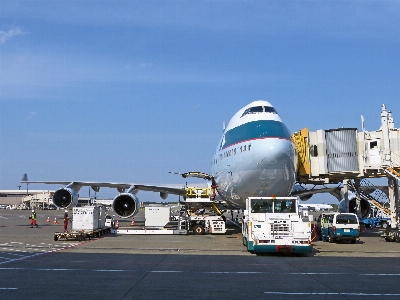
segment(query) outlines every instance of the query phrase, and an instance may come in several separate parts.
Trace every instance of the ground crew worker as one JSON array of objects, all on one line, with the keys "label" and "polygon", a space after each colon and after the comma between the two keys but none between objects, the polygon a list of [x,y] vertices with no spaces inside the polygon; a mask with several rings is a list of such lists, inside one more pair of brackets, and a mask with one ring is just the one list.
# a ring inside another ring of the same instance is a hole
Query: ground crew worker
[{"label": "ground crew worker", "polygon": [[33,208],[31,214],[29,218],[31,219],[31,224],[30,228],[34,228],[32,227],[34,226],[38,227],[36,220],[36,213],[34,209]]},{"label": "ground crew worker", "polygon": [[385,235],[388,236],[389,236],[389,235],[391,231],[391,225],[387,224],[387,226],[385,230]]},{"label": "ground crew worker", "polygon": [[69,219],[68,214],[68,210],[65,210],[64,217],[64,232],[67,232],[68,221]]},{"label": "ground crew worker", "polygon": [[323,234],[323,230],[325,221],[325,216],[323,213],[321,216],[321,230],[320,228],[321,232],[321,237],[322,241],[325,241],[325,237],[326,238]]}]

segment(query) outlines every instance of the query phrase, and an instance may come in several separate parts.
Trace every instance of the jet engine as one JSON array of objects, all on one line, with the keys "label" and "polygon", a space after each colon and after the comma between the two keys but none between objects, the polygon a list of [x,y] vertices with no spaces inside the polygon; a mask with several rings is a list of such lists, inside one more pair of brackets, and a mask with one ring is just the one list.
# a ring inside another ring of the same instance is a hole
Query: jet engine
[{"label": "jet engine", "polygon": [[297,196],[301,199],[299,200],[306,201],[308,200],[314,195],[311,193],[303,195],[302,192],[306,192],[310,191],[299,184],[295,184],[293,188],[292,194],[293,196]]},{"label": "jet engine", "polygon": [[305,201],[309,200],[313,195],[311,194],[303,196],[299,196],[300,200]]},{"label": "jet engine", "polygon": [[53,193],[53,201],[54,205],[60,208],[66,208],[76,206],[79,197],[77,193],[72,189],[68,188],[62,188]]},{"label": "jet engine", "polygon": [[[360,207],[361,217],[364,218],[368,216],[370,212],[371,207],[368,201],[364,199],[360,199]],[[349,213],[355,213],[356,215],[356,204],[357,199],[356,198],[353,198],[349,199]],[[346,208],[345,201],[344,199],[340,201],[339,206],[339,212],[344,213],[346,212]]]},{"label": "jet engine", "polygon": [[117,196],[113,199],[112,207],[114,211],[119,217],[123,218],[127,218],[131,217],[137,213],[138,212],[139,202],[138,198],[133,194],[131,193],[122,193]]}]

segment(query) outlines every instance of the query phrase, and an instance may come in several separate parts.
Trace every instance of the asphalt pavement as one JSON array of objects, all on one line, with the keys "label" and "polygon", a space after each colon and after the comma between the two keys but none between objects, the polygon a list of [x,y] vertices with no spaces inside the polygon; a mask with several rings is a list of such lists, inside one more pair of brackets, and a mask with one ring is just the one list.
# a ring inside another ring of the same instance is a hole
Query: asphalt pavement
[{"label": "asphalt pavement", "polygon": [[[380,231],[369,229],[362,233],[356,244],[346,243],[329,243],[318,241],[313,242],[313,253],[300,256],[277,254],[257,255],[247,252],[241,241],[240,229],[229,223],[226,235],[116,235],[108,234],[91,240],[77,241],[54,241],[54,232],[62,231],[62,211],[37,211],[39,228],[29,228],[29,211],[0,210],[0,299],[228,299],[249,299],[254,297],[264,299],[400,299],[400,243],[386,243],[380,236]],[[120,220],[120,226],[130,226],[131,220]],[[134,220],[139,225],[144,219],[140,213]],[[58,219],[58,224],[54,224],[54,218]]]}]

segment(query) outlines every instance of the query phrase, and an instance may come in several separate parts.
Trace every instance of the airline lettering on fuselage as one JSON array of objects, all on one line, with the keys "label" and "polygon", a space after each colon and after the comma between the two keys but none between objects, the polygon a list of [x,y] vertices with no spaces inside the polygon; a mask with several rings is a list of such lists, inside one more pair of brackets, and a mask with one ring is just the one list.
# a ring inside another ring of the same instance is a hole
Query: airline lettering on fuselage
[{"label": "airline lettering on fuselage", "polygon": [[[243,145],[230,149],[219,154],[219,158],[221,161],[224,157],[225,158],[244,152],[252,150],[251,149],[251,144],[247,144]],[[214,161],[214,163],[217,163],[217,161]]]}]

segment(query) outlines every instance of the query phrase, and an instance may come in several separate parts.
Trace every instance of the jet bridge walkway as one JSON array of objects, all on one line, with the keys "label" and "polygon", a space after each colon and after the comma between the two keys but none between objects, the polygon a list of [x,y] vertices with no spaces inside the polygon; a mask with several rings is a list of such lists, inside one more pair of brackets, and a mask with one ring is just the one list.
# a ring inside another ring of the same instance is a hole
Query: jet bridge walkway
[{"label": "jet bridge walkway", "polygon": [[320,185],[325,184],[334,184],[343,183],[346,190],[348,181],[354,180],[357,186],[361,180],[367,178],[387,178],[388,184],[388,195],[391,209],[382,209],[376,203],[375,199],[368,199],[370,205],[389,215],[391,219],[392,226],[400,225],[400,198],[399,194],[400,168],[400,129],[394,127],[394,122],[391,111],[387,110],[385,105],[382,105],[381,116],[381,126],[378,130],[372,131],[365,130],[364,119],[361,115],[362,125],[362,131],[355,128],[343,128],[324,130],[319,130],[312,132],[305,128],[295,133],[291,137],[296,149],[297,157],[297,179],[299,183]]}]

